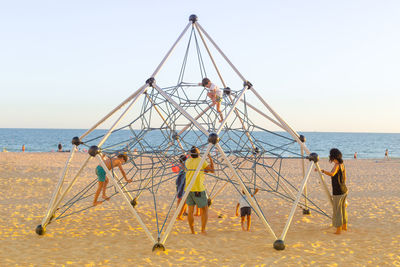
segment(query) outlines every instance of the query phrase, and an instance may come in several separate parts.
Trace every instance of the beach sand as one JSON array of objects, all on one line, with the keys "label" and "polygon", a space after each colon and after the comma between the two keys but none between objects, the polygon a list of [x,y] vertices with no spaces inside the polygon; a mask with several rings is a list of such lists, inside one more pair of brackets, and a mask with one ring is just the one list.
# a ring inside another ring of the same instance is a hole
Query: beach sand
[{"label": "beach sand", "polygon": [[[57,265],[96,266],[100,265],[111,266],[186,266],[257,266],[301,266],[371,266],[400,265],[400,160],[346,160],[349,193],[348,198],[349,230],[340,235],[335,235],[329,219],[312,211],[311,215],[302,215],[301,209],[297,209],[285,241],[287,245],[285,251],[276,251],[272,246],[275,239],[265,228],[253,211],[251,232],[241,231],[240,218],[235,216],[235,208],[238,198],[237,192],[229,185],[213,202],[207,227],[208,236],[190,234],[187,221],[177,221],[166,242],[166,252],[151,252],[152,245],[120,194],[101,205],[78,214],[54,221],[48,226],[45,236],[38,236],[35,232],[35,227],[40,224],[69,153],[5,153],[0,154],[0,266]],[[291,207],[290,203],[266,193],[258,196],[266,216],[277,236],[280,236]],[[316,173],[312,172],[308,189],[311,198],[318,202],[331,216],[331,210]],[[147,224],[155,221],[152,214],[153,206],[150,195],[141,198],[137,208]],[[91,162],[71,192],[76,192],[94,178],[95,162]],[[294,173],[302,170],[297,162],[288,160],[285,164],[285,172]],[[72,169],[77,170],[87,154],[79,153],[72,163]],[[319,163],[324,170],[332,167],[325,158]],[[200,218],[195,218],[195,228],[200,231]],[[159,212],[164,214],[168,207],[167,202]],[[92,197],[79,205],[90,205]],[[172,184],[165,191],[175,191]]]}]

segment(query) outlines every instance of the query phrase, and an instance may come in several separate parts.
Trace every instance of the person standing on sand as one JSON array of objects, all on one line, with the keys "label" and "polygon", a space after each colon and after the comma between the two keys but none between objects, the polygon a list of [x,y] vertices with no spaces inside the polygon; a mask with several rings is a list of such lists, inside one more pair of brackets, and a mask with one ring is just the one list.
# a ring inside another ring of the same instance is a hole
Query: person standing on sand
[{"label": "person standing on sand", "polygon": [[25,145],[23,143],[22,148],[22,152],[25,152]]},{"label": "person standing on sand", "polygon": [[[101,165],[96,166],[96,174],[98,178],[98,187],[94,197],[93,206],[95,206],[102,203],[102,201],[98,201],[98,198],[101,191],[103,192],[102,197],[105,200],[109,200],[109,197],[106,196],[106,191],[109,180],[106,176],[106,172],[105,171]],[[133,179],[127,179],[126,174],[121,165],[127,162],[127,156],[124,154],[120,154],[115,158],[110,158],[106,160],[104,160],[104,156],[103,155],[103,160],[108,169],[111,170],[117,166],[120,170],[126,182],[130,183]]]},{"label": "person standing on sand", "polygon": [[[176,180],[177,200],[177,207],[178,207],[182,199],[183,193],[184,195],[185,179],[185,167],[184,167],[186,159],[187,159],[186,155],[182,154],[179,158],[180,166],[180,170]],[[177,220],[184,220],[183,215],[186,210],[186,202],[182,207],[177,218]]]},{"label": "person standing on sand", "polygon": [[[205,189],[204,183],[205,175],[204,173],[207,172],[214,173],[214,166],[213,161],[209,154],[208,157],[210,162],[209,166],[205,160],[199,172],[195,178],[195,181],[192,188],[189,193],[186,200],[186,204],[188,205],[188,221],[190,229],[192,234],[195,234],[194,227],[194,206],[196,205],[200,208],[201,212],[201,233],[206,235],[206,226],[208,218],[208,200]],[[191,155],[191,158],[188,158],[185,163],[186,170],[186,174],[185,189],[186,190],[192,179],[197,168],[202,160],[200,156],[199,157],[200,152],[197,147],[193,146],[190,151]]]},{"label": "person standing on sand", "polygon": [[388,152],[388,148],[387,150],[386,148],[385,153],[384,159],[390,160],[389,159]]},{"label": "person standing on sand", "polygon": [[[239,206],[240,208],[241,226],[243,231],[250,231],[251,221],[251,207],[247,199],[247,197],[245,194],[244,190],[242,190],[242,194],[236,207],[236,216],[239,216]],[[244,224],[246,217],[247,215],[247,227],[245,230]],[[253,197],[259,190],[257,187],[254,192],[255,193],[250,196]],[[251,191],[249,190],[248,190],[249,192]]]},{"label": "person standing on sand", "polygon": [[354,159],[357,159],[357,152],[355,152],[354,155]]},{"label": "person standing on sand", "polygon": [[330,162],[335,164],[331,171],[331,172],[326,171],[321,169],[321,172],[326,175],[331,176],[332,183],[333,199],[333,208],[332,225],[337,228],[335,234],[340,234],[342,230],[347,230],[347,222],[346,201],[348,190],[345,183],[346,181],[346,172],[345,167],[343,163],[342,154],[339,149],[333,148],[330,150],[329,161]]},{"label": "person standing on sand", "polygon": [[62,146],[60,142],[58,145],[58,152],[62,152]]}]

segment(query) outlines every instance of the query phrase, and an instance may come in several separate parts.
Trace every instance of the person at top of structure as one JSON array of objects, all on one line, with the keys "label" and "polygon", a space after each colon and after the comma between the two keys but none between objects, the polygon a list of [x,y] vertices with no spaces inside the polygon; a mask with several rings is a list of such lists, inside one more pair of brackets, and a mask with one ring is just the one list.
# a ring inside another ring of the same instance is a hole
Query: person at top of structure
[{"label": "person at top of structure", "polygon": [[212,100],[212,104],[213,106],[216,105],[217,111],[219,113],[220,117],[219,123],[223,121],[223,116],[221,110],[221,104],[223,93],[223,92],[219,87],[212,83],[211,83],[210,79],[206,78],[204,78],[201,83],[197,84],[204,86],[208,91],[207,96]]},{"label": "person at top of structure", "polygon": [[[246,195],[245,194],[244,190],[242,190],[242,194],[236,207],[236,216],[239,216],[239,206],[240,208],[241,226],[243,231],[248,231],[250,230],[251,222],[251,205],[250,205]],[[253,197],[259,190],[257,187],[254,192],[254,194],[250,195]],[[247,216],[247,227],[245,230],[244,223]],[[251,191],[249,190],[248,190],[249,192]]]},{"label": "person at top of structure", "polygon": [[329,171],[321,170],[322,173],[331,176],[332,183],[333,199],[333,208],[332,225],[337,228],[335,234],[340,234],[342,230],[347,230],[347,222],[346,201],[348,190],[346,186],[346,172],[345,167],[343,163],[342,154],[339,149],[333,148],[330,150],[329,161],[335,164],[330,173]]},{"label": "person at top of structure", "polygon": [[[183,193],[184,195],[185,181],[185,162],[187,158],[186,155],[182,154],[179,158],[180,166],[179,165],[180,170],[176,180],[177,200],[177,207],[178,207],[182,199]],[[187,204],[185,202],[181,209],[177,218],[179,220],[183,220],[183,214],[186,210],[186,208]]]},{"label": "person at top of structure", "polygon": [[[99,197],[101,190],[102,192],[102,198],[105,200],[109,200],[109,197],[106,196],[106,191],[109,180],[104,169],[101,165],[98,165],[95,170],[98,180],[98,187],[96,191],[93,203],[94,207],[95,206],[102,203],[102,201],[98,201],[98,197]],[[105,155],[103,155],[103,160],[105,165],[107,166],[108,170],[112,170],[113,168],[118,167],[120,170],[126,182],[130,183],[133,179],[127,179],[126,174],[121,165],[127,162],[127,155],[123,154],[120,154],[115,158],[104,159]]]},{"label": "person at top of structure", "polygon": [[[214,164],[212,159],[209,154],[208,156],[210,163],[208,165],[205,159],[201,167],[200,165],[200,170],[195,178],[194,183],[187,197],[186,202],[188,206],[188,221],[190,229],[192,234],[195,234],[194,227],[194,217],[193,213],[195,204],[199,207],[201,211],[201,233],[206,235],[206,226],[208,218],[208,199],[206,193],[204,184],[205,176],[205,172],[214,173]],[[199,154],[201,153],[197,147],[193,146],[190,151],[191,157],[187,159],[185,163],[186,171],[185,190],[186,190],[192,179],[202,159]]]},{"label": "person at top of structure", "polygon": [[58,145],[58,152],[62,152],[62,145],[60,142]]}]

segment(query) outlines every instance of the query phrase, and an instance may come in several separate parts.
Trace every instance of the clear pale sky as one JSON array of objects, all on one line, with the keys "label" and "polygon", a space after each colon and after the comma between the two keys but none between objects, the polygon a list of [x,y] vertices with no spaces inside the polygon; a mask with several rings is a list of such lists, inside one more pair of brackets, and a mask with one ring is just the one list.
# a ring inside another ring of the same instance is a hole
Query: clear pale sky
[{"label": "clear pale sky", "polygon": [[200,1],[17,1],[1,1],[0,8],[0,128],[89,128],[97,121],[144,83],[154,70],[188,22],[189,14],[197,14],[201,24],[245,77],[250,80],[271,106],[297,131],[387,132],[400,132],[400,1]]}]

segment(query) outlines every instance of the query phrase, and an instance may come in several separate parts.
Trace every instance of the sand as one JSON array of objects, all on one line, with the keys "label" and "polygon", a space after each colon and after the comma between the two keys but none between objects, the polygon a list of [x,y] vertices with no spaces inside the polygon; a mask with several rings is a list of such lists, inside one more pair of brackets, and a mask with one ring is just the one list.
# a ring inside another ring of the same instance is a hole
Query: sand
[{"label": "sand", "polygon": [[[151,252],[152,244],[119,195],[99,206],[78,214],[54,221],[49,225],[45,236],[38,236],[34,230],[43,218],[60,173],[68,157],[69,153],[20,153],[2,152],[0,159],[0,266],[55,265],[90,266],[170,266],[174,265],[219,266],[297,266],[367,266],[400,266],[400,160],[346,160],[349,194],[348,198],[349,230],[340,235],[334,235],[329,219],[314,212],[307,216],[302,215],[301,209],[297,209],[285,241],[287,246],[284,251],[276,251],[272,246],[274,239],[254,213],[251,231],[246,233],[241,230],[239,218],[235,216],[235,207],[238,199],[237,194],[230,186],[213,202],[207,227],[208,236],[191,235],[186,221],[178,221],[167,240],[165,252]],[[267,218],[277,235],[281,233],[290,209],[289,203],[264,194],[259,196]],[[331,211],[317,176],[313,171],[308,189],[310,194],[330,215]],[[151,223],[153,207],[149,197],[143,197],[138,208],[147,223]],[[81,189],[93,176],[94,161],[77,182],[72,192]],[[299,163],[289,160],[285,166],[288,173],[299,171]],[[82,152],[71,165],[75,171],[86,156]],[[322,168],[330,170],[331,166],[325,158],[320,163]],[[199,231],[201,219],[195,218],[195,227]],[[91,198],[81,205],[90,205]],[[168,208],[166,204],[161,213]]]}]

